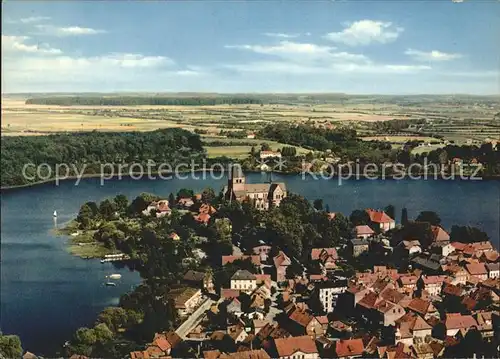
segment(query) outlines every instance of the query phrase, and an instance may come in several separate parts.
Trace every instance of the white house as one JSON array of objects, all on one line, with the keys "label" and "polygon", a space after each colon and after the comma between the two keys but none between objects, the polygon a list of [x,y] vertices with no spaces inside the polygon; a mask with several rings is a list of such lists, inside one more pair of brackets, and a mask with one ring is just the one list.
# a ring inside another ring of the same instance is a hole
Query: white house
[{"label": "white house", "polygon": [[257,286],[256,279],[255,275],[246,270],[237,270],[231,278],[230,283],[230,287],[235,290],[239,290],[243,292],[250,293],[255,290]]},{"label": "white house", "polygon": [[345,292],[347,288],[347,281],[343,281],[331,282],[333,281],[319,283],[316,285],[318,292],[317,294],[325,312],[333,312],[337,301],[338,295]]},{"label": "white house", "polygon": [[491,278],[500,278],[500,263],[487,263],[486,266],[488,273],[488,277]]}]

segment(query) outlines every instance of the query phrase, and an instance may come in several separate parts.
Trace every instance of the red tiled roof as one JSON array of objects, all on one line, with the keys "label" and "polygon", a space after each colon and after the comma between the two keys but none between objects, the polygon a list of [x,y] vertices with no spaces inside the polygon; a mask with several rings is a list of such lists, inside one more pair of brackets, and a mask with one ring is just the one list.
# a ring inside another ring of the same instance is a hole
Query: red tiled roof
[{"label": "red tiled roof", "polygon": [[362,355],[364,350],[364,345],[362,339],[352,339],[348,340],[340,340],[336,342],[336,346],[335,350],[338,357],[347,357],[359,355]]},{"label": "red tiled roof", "polygon": [[432,329],[432,326],[427,323],[421,316],[417,316],[412,329],[414,331],[421,330],[425,330]]},{"label": "red tiled roof", "polygon": [[[275,267],[283,266],[287,266],[291,264],[291,261],[289,257],[282,251],[280,251],[278,255],[273,258],[273,261],[275,265]],[[260,261],[260,256],[259,259]]]},{"label": "red tiled roof", "polygon": [[369,226],[365,225],[359,225],[355,227],[355,231],[358,236],[361,235],[370,235],[374,234],[374,232]]},{"label": "red tiled roof", "polygon": [[459,287],[455,285],[451,284],[445,284],[445,285],[442,290],[442,293],[449,295],[458,296],[459,298],[462,294],[462,289]]},{"label": "red tiled roof", "polygon": [[225,264],[231,263],[237,260],[243,260],[250,259],[254,265],[258,265],[257,266],[261,264],[260,256],[258,255],[238,255],[240,256],[226,255],[228,256],[223,256],[221,257],[222,263],[222,265],[227,265]]},{"label": "red tiled roof", "polygon": [[485,266],[484,263],[469,263],[471,264],[466,264],[467,271],[472,275],[482,275],[487,274],[487,271]]},{"label": "red tiled roof", "polygon": [[208,223],[211,217],[208,213],[201,213],[199,214],[194,216],[194,218],[197,222],[204,223]]},{"label": "red tiled roof", "polygon": [[434,241],[439,242],[444,241],[448,241],[450,240],[450,236],[449,235],[444,229],[439,226],[431,226],[431,229]]},{"label": "red tiled roof", "polygon": [[378,298],[377,294],[372,292],[368,292],[358,303],[358,305],[360,305],[366,308],[371,309],[373,308]]},{"label": "red tiled roof", "polygon": [[329,323],[328,317],[326,316],[316,316],[316,318],[320,324],[324,325]]},{"label": "red tiled roof", "polygon": [[466,247],[468,245],[460,242],[452,242],[451,245],[458,251],[463,251]]},{"label": "red tiled roof", "polygon": [[468,329],[472,327],[472,326],[476,326],[477,327],[478,325],[475,319],[470,315],[462,315],[459,313],[447,313],[446,316],[445,325],[447,329]]},{"label": "red tiled roof", "polygon": [[336,216],[336,213],[332,212],[330,212],[328,213],[327,214],[329,220],[334,220]]},{"label": "red tiled roof", "polygon": [[378,211],[370,209],[367,209],[366,211],[370,217],[370,221],[376,223],[390,223],[395,221],[390,217],[383,211]]},{"label": "red tiled roof", "polygon": [[306,327],[311,321],[315,319],[312,315],[296,307],[289,313],[289,319],[295,322],[304,327]]},{"label": "red tiled roof", "polygon": [[204,359],[218,359],[221,354],[222,353],[218,350],[207,350],[209,351],[204,351],[203,354]]},{"label": "red tiled roof", "polygon": [[230,299],[239,297],[240,293],[240,291],[239,290],[231,289],[223,289],[225,288],[221,289],[221,298]]},{"label": "red tiled roof", "polygon": [[211,215],[215,213],[216,213],[216,209],[212,206],[208,204],[202,204],[199,209],[199,213],[205,213]]},{"label": "red tiled roof", "polygon": [[322,259],[323,255],[326,253],[327,256],[331,256],[334,259],[338,259],[338,255],[336,249],[334,248],[313,248],[311,251],[311,259],[314,260]]},{"label": "red tiled roof", "polygon": [[250,350],[240,351],[233,353],[224,353],[219,356],[219,359],[272,359],[266,351],[262,349],[257,349],[259,350]]},{"label": "red tiled roof", "polygon": [[280,338],[274,339],[274,341],[279,357],[288,357],[292,356],[299,351],[306,354],[313,354],[318,352],[315,342],[311,337],[307,336],[298,336],[300,337]]},{"label": "red tiled roof", "polygon": [[428,314],[427,313],[427,312],[431,303],[428,301],[424,300],[420,298],[414,298],[408,305],[408,309],[412,310],[422,315]]},{"label": "red tiled roof", "polygon": [[441,275],[438,275],[434,276],[423,276],[422,279],[425,285],[438,284],[442,284],[445,280],[447,277],[448,276]]}]

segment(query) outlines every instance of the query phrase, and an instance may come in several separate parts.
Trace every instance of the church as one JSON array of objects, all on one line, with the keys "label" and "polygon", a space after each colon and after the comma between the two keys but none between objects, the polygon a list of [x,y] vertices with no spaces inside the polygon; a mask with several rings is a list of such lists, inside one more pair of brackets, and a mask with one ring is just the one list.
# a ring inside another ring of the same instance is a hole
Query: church
[{"label": "church", "polygon": [[274,206],[279,206],[282,199],[286,197],[287,192],[285,183],[281,182],[258,183],[252,184],[246,183],[246,179],[239,165],[234,165],[230,168],[228,180],[228,185],[224,187],[223,191],[224,195],[227,200],[235,200],[242,202],[247,199],[254,204],[255,208],[261,210],[266,210]]}]

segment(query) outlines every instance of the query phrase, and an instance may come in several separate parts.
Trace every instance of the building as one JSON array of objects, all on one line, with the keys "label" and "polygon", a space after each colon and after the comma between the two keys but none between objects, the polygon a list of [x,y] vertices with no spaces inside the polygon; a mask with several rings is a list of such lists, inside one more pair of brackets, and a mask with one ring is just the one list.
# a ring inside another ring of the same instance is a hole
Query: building
[{"label": "building", "polygon": [[261,160],[263,160],[271,158],[281,158],[282,156],[280,152],[274,151],[260,151],[260,152],[259,156]]},{"label": "building", "polygon": [[202,303],[203,299],[201,289],[197,288],[187,287],[177,288],[171,289],[167,296],[168,299],[173,301],[175,308],[178,312],[179,316],[185,316],[191,313]]},{"label": "building", "polygon": [[291,260],[290,259],[283,251],[279,251],[278,255],[273,258],[273,262],[275,267],[276,273],[276,280],[277,282],[281,282],[286,280],[286,271],[287,267],[291,264]]},{"label": "building", "polygon": [[362,357],[364,350],[364,345],[362,339],[350,339],[348,340],[342,340],[336,341],[335,350],[337,358],[355,358]]},{"label": "building", "polygon": [[282,199],[287,196],[286,184],[281,182],[277,183],[272,182],[268,183],[262,183],[250,184],[246,183],[246,179],[239,165],[235,165],[231,167],[230,175],[228,179],[228,185],[224,187],[223,192],[227,200],[236,200],[240,202],[247,200],[249,200],[257,209],[266,210],[273,206],[279,206]]},{"label": "building", "polygon": [[367,225],[357,225],[354,230],[355,232],[356,238],[361,239],[367,239],[373,236],[376,233]]},{"label": "building", "polygon": [[415,255],[422,252],[420,241],[416,240],[404,240],[398,244],[397,251],[398,252],[402,255],[406,257]]},{"label": "building", "polygon": [[193,287],[197,287],[205,290],[211,293],[214,293],[214,285],[213,281],[212,274],[207,272],[201,272],[192,270],[188,270],[183,277],[183,281],[187,284]]},{"label": "building", "polygon": [[379,228],[381,232],[385,232],[391,229],[395,229],[395,220],[393,219],[389,216],[383,211],[378,211],[371,209],[367,209],[366,211],[369,216],[370,220],[370,221],[374,227]]},{"label": "building", "polygon": [[459,313],[447,313],[446,316],[445,324],[447,332],[445,333],[449,336],[454,336],[460,331],[466,333],[470,329],[474,327],[478,329],[478,324],[474,318],[470,315],[462,315]]},{"label": "building", "polygon": [[486,266],[486,268],[488,272],[488,278],[494,278],[492,279],[500,278],[500,263],[487,263]]},{"label": "building", "polygon": [[324,311],[328,313],[333,311],[336,305],[337,301],[339,295],[343,293],[347,290],[347,280],[341,280],[339,281],[327,281],[316,284],[316,288],[318,297],[322,305]]},{"label": "building", "polygon": [[171,211],[170,207],[169,206],[169,201],[165,199],[157,201],[155,201],[150,203],[147,207],[147,208],[142,211],[142,215],[149,216],[153,213],[155,213],[156,217],[161,217],[170,215]]},{"label": "building", "polygon": [[368,252],[369,248],[369,244],[368,240],[364,239],[354,239],[350,241],[351,247],[351,252],[353,256],[353,257],[357,257],[363,253]]},{"label": "building", "polygon": [[298,335],[307,335],[313,337],[318,336],[324,334],[322,325],[317,318],[307,311],[300,308],[295,305],[288,313],[288,329],[290,333]]},{"label": "building", "polygon": [[336,268],[336,261],[338,260],[338,256],[337,252],[335,248],[313,248],[311,251],[311,260],[320,262],[326,270],[331,270]]},{"label": "building", "polygon": [[315,341],[311,337],[307,336],[298,336],[300,337],[278,338],[274,339],[274,344],[277,354],[277,358],[284,359],[319,359],[319,355],[317,347]]},{"label": "building", "polygon": [[453,253],[455,249],[449,242],[443,241],[439,241],[437,242],[433,242],[430,247],[432,252],[437,254],[443,257],[446,257]]},{"label": "building", "polygon": [[484,263],[470,263],[465,265],[470,277],[473,277],[481,281],[486,280],[488,277],[488,272]]},{"label": "building", "polygon": [[450,237],[449,235],[442,227],[438,226],[431,226],[431,230],[434,243],[435,242],[448,242],[450,241]]},{"label": "building", "polygon": [[420,281],[421,288],[426,290],[429,294],[429,295],[436,296],[440,295],[443,284],[447,276],[442,275],[436,276],[428,276],[424,275],[420,278],[419,282]]},{"label": "building", "polygon": [[255,275],[246,270],[242,270],[240,269],[235,272],[231,278],[230,285],[231,289],[235,290],[239,290],[243,292],[250,293],[254,291],[257,288],[256,277]]},{"label": "building", "polygon": [[271,250],[271,246],[263,244],[255,247],[253,247],[253,253],[256,255],[260,256],[261,262],[263,262],[267,261],[269,254]]}]

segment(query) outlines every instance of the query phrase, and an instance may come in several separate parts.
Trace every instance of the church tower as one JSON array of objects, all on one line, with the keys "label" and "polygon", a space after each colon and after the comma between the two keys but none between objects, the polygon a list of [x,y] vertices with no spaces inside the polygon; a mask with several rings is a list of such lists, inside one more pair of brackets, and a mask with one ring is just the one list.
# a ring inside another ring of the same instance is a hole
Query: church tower
[{"label": "church tower", "polygon": [[241,166],[238,164],[232,164],[230,167],[230,175],[228,179],[228,189],[232,190],[233,192],[240,191],[244,191],[245,189],[245,178],[242,171]]}]

